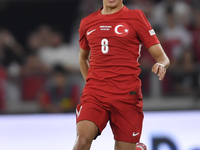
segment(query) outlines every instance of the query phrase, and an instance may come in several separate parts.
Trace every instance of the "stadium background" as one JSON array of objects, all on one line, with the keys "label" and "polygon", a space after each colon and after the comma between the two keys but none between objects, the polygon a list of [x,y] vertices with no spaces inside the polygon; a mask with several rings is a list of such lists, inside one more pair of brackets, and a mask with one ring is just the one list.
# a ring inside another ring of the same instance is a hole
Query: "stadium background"
[{"label": "stadium background", "polygon": [[[84,17],[97,10],[102,6],[101,0],[0,0],[0,149],[4,150],[19,149],[36,149],[50,150],[57,149],[72,149],[73,143],[75,139],[75,107],[79,101],[84,82],[79,71],[78,58],[79,45],[78,44],[78,31],[80,20]],[[142,72],[140,76],[143,84],[145,120],[142,140],[146,143],[150,150],[200,150],[199,134],[200,130],[198,126],[200,125],[200,55],[200,0],[124,0],[124,4],[131,9],[142,9],[155,30],[160,41],[171,61],[171,65],[163,82],[159,82],[157,76],[151,73],[151,67],[154,62],[144,47],[143,47],[140,60]],[[112,136],[107,128],[101,138],[95,142],[93,149],[107,149],[112,148]],[[100,147],[103,145],[108,145],[108,147]]]}]

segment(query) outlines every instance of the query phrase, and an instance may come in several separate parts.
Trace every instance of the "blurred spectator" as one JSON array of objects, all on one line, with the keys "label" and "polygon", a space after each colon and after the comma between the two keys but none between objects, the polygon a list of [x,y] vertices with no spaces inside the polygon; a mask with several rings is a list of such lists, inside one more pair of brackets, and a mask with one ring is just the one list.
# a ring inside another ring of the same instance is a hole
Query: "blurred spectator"
[{"label": "blurred spectator", "polygon": [[73,47],[65,43],[64,42],[64,37],[60,31],[53,29],[51,30],[51,34],[48,36],[49,44],[42,48],[38,50],[39,57],[44,64],[48,67],[51,68],[55,65],[58,64],[62,65],[67,69],[71,70],[72,71],[79,71],[78,56],[78,51],[73,49]]},{"label": "blurred spectator", "polygon": [[44,112],[63,112],[74,111],[79,101],[79,88],[74,83],[70,82],[69,78],[69,74],[62,66],[58,65],[56,65],[53,69],[53,80],[46,88],[44,92],[40,95],[39,100]]},{"label": "blurred spectator", "polygon": [[169,6],[166,12],[166,16],[167,22],[162,31],[162,32],[165,42],[167,42],[171,57],[170,60],[171,60],[171,64],[170,67],[171,67],[177,63],[176,61],[180,58],[183,52],[184,48],[186,48],[190,46],[192,41],[191,40],[191,36],[189,32],[185,27],[180,24],[177,23],[175,18],[174,15],[174,8]]},{"label": "blurred spectator", "polygon": [[39,26],[37,31],[39,35],[39,38],[41,43],[39,44],[41,44],[41,48],[47,46],[51,45],[52,35],[52,27],[48,25],[43,25]]},{"label": "blurred spectator", "polygon": [[21,75],[24,76],[32,75],[41,74],[47,74],[48,72],[48,68],[44,65],[41,63],[41,59],[40,61],[36,53],[32,53],[28,55],[24,64],[21,70]]},{"label": "blurred spectator", "polygon": [[35,100],[38,94],[42,88],[44,88],[49,71],[50,73],[50,68],[43,63],[40,59],[38,54],[40,49],[44,47],[49,45],[50,43],[52,31],[50,26],[46,25],[40,25],[37,30],[31,33],[28,37],[27,42],[28,50],[29,50],[25,60],[24,63],[23,67],[21,69],[21,95],[22,99],[26,101],[31,100]]},{"label": "blurred spectator", "polygon": [[46,81],[46,77],[48,72],[48,68],[43,65],[35,53],[33,53],[28,56],[24,66],[22,67],[21,72],[21,92],[23,100],[35,100],[38,93],[44,86]]},{"label": "blurred spectator", "polygon": [[7,67],[9,67],[9,66],[12,62],[16,62],[21,65],[23,62],[23,49],[20,45],[19,42],[18,44],[14,37],[8,30],[4,29],[0,29],[0,51],[1,55],[0,56],[0,60],[3,65]]},{"label": "blurred spectator", "polygon": [[177,21],[179,23],[185,26],[188,26],[190,22],[191,14],[191,9],[190,5],[189,5],[183,1],[177,0],[164,0],[157,4],[156,4],[153,10],[154,22],[155,20],[156,24],[162,26],[160,27],[165,26],[165,25],[167,21],[165,18],[165,13],[167,8],[168,9],[170,6],[174,11],[174,17]]},{"label": "blurred spectator", "polygon": [[196,61],[195,56],[192,50],[190,49],[188,49],[184,51],[181,58],[179,59],[178,66],[170,71],[170,72],[172,75],[172,79],[171,86],[173,89],[174,94],[189,95],[194,94],[196,91],[198,87],[198,82],[199,70],[197,64],[196,66]]},{"label": "blurred spectator", "polygon": [[42,41],[40,37],[40,34],[36,31],[35,31],[31,33],[27,39],[27,43],[28,49],[30,53],[33,52],[37,52],[42,46]]},{"label": "blurred spectator", "polygon": [[37,30],[36,30],[30,34],[29,35],[27,39],[27,43],[28,49],[30,52],[39,52],[37,51],[44,47],[49,47],[47,46],[51,45],[52,33],[52,27],[51,27],[48,25],[42,25],[38,27]]}]

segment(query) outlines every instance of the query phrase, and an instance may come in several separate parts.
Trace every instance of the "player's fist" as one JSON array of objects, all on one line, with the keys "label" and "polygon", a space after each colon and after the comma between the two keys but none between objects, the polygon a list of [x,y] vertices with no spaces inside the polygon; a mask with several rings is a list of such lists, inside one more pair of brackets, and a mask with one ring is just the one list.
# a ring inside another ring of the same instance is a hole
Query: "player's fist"
[{"label": "player's fist", "polygon": [[142,143],[137,143],[136,146],[136,150],[147,150],[146,145]]},{"label": "player's fist", "polygon": [[163,80],[164,77],[166,72],[166,69],[163,64],[157,63],[153,65],[152,70],[153,73],[158,74],[159,80]]}]

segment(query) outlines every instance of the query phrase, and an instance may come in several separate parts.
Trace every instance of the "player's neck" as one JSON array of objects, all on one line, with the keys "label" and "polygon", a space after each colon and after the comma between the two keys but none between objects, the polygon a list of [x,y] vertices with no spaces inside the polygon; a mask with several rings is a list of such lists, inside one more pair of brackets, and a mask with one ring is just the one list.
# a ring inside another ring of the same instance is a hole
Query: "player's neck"
[{"label": "player's neck", "polygon": [[122,9],[124,5],[122,4],[119,5],[119,6],[112,8],[114,7],[108,7],[104,5],[102,11],[101,9],[101,14],[105,15],[110,14],[116,13],[117,12]]}]

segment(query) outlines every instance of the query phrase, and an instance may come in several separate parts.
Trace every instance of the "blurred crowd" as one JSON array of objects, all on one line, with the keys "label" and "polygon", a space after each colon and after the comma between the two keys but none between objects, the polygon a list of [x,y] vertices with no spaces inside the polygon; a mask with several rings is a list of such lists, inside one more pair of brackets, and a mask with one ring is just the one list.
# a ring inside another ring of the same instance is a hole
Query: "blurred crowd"
[{"label": "blurred crowd", "polygon": [[6,102],[14,103],[17,101],[36,101],[40,104],[41,108],[41,112],[62,112],[73,111],[79,101],[80,91],[80,84],[77,79],[80,75],[78,63],[78,50],[75,50],[74,47],[68,44],[64,43],[64,35],[62,35],[62,32],[48,25],[41,25],[27,37],[27,45],[23,46],[18,43],[16,38],[6,29],[0,29],[0,89],[0,106],[1,110],[6,109]]},{"label": "blurred crowd", "polygon": [[[70,43],[65,42],[65,35],[58,29],[50,25],[40,25],[27,36],[26,45],[22,45],[18,41],[17,35],[13,35],[8,29],[0,27],[0,111],[6,112],[7,105],[16,102],[25,102],[33,101],[39,104],[41,112],[67,112],[74,111],[76,106],[79,102],[79,99],[84,82],[81,77],[78,61],[78,27],[81,18],[99,9],[102,5],[101,0],[96,1],[92,0],[85,0],[81,2],[80,14],[75,25],[74,34]],[[142,9],[147,18],[156,32],[159,39],[166,53],[170,59],[171,65],[162,84],[162,95],[192,95],[197,96],[200,91],[199,87],[200,57],[200,0],[124,0],[125,5],[131,9]],[[140,76],[142,80],[143,85],[142,89],[145,96],[149,96],[151,87],[156,85],[150,85],[151,71],[151,67],[155,62],[143,45],[140,61],[142,72]]]}]

